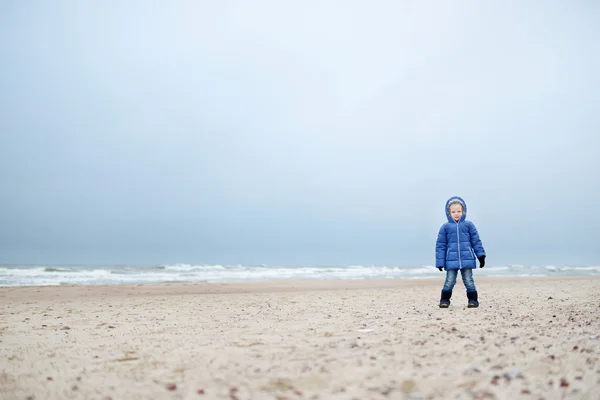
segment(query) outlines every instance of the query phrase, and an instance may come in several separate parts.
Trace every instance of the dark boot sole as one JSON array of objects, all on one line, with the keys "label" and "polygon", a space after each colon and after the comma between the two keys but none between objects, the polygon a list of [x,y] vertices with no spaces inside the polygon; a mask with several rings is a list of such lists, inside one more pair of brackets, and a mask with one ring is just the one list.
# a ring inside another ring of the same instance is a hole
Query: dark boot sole
[{"label": "dark boot sole", "polygon": [[470,308],[478,308],[479,306],[480,305],[468,304],[467,307]]},{"label": "dark boot sole", "polygon": [[439,308],[448,308],[449,306],[449,304],[441,304],[440,303]]}]

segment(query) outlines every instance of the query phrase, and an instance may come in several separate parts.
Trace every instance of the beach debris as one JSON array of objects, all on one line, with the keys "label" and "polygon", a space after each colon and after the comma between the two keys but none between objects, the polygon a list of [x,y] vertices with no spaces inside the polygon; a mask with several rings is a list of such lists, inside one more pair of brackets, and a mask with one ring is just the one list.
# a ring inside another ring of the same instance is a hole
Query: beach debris
[{"label": "beach debris", "polygon": [[[379,390],[379,391],[382,395],[387,396],[394,390],[394,387],[387,385],[383,385]],[[410,397],[410,394],[409,395]]]},{"label": "beach debris", "polygon": [[524,376],[519,368],[515,367],[513,367],[504,373],[504,378],[508,380],[509,381],[512,379],[524,379]]},{"label": "beach debris", "polygon": [[597,360],[597,359],[598,358],[594,359],[588,357],[586,360],[586,364],[591,366],[592,365],[596,362],[594,361]]},{"label": "beach debris", "polygon": [[408,380],[405,380],[401,383],[400,388],[403,393],[407,394],[415,392],[416,385],[415,381],[411,379],[406,379]]},{"label": "beach debris", "polygon": [[51,377],[47,377],[47,381],[51,381],[54,379]]},{"label": "beach debris", "polygon": [[483,390],[472,393],[474,394],[473,395],[473,398],[476,399],[496,399],[496,396],[491,392]]},{"label": "beach debris", "polygon": [[62,330],[70,330],[71,328],[67,326],[65,326],[60,329]]},{"label": "beach debris", "polygon": [[177,388],[176,384],[172,383],[167,383],[169,384],[165,384],[167,385],[165,386],[167,390],[171,391],[175,391]]},{"label": "beach debris", "polygon": [[600,335],[593,335],[589,337],[591,338],[590,339],[594,340],[598,340],[599,336]]},{"label": "beach debris", "polygon": [[530,393],[532,392],[527,389],[522,389],[521,392],[521,394],[532,394]]},{"label": "beach debris", "polygon": [[496,375],[494,375],[490,383],[493,385],[498,385],[498,382],[500,378],[500,376]]},{"label": "beach debris", "polygon": [[140,358],[138,357],[122,357],[124,358],[120,358],[115,361],[121,362],[128,361],[138,360]]},{"label": "beach debris", "polygon": [[569,383],[568,382],[565,378],[561,378],[560,383],[560,387],[569,387]]},{"label": "beach debris", "polygon": [[356,330],[357,332],[366,333],[371,332],[374,330],[369,328],[368,328],[365,328]]},{"label": "beach debris", "polygon": [[205,394],[205,390],[203,389],[199,389],[195,392],[199,395],[203,395]]},{"label": "beach debris", "polygon": [[479,368],[475,366],[471,366],[471,367],[467,369],[464,373],[464,375],[469,376],[476,374],[482,373],[481,372]]}]

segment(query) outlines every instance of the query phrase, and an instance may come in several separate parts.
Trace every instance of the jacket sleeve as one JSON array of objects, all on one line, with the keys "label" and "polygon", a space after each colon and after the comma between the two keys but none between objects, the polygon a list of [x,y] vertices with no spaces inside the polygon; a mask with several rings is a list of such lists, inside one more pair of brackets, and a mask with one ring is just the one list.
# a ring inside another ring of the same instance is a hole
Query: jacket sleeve
[{"label": "jacket sleeve", "polygon": [[473,223],[469,223],[470,244],[474,251],[477,257],[485,256],[486,254],[477,230],[474,224]]},{"label": "jacket sleeve", "polygon": [[445,228],[445,225],[441,225],[443,226],[440,228],[436,242],[436,267],[446,267],[446,254],[448,245],[447,242],[447,236]]}]

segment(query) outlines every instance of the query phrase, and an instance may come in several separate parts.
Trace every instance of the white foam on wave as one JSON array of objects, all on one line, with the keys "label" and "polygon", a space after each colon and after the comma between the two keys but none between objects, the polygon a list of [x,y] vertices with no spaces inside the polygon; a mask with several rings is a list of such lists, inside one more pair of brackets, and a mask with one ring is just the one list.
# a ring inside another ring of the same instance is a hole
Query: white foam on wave
[{"label": "white foam on wave", "polygon": [[[259,265],[249,266],[239,265],[167,264],[159,266],[108,266],[104,267],[68,266],[0,266],[0,286],[83,284],[157,283],[162,282],[223,282],[300,279],[342,279],[349,280],[372,279],[407,279],[442,278],[443,274],[432,265],[407,267],[388,265],[311,266],[273,266]],[[491,265],[481,269],[477,269],[476,274],[482,276],[513,276],[600,275],[600,266],[565,266],[561,267],[547,266],[531,266],[513,265],[495,266]]]},{"label": "white foam on wave", "polygon": [[221,265],[201,265],[179,264],[175,264],[173,265],[164,265],[164,270],[171,271],[181,271],[185,272],[192,271],[215,270],[221,270],[226,269]]}]

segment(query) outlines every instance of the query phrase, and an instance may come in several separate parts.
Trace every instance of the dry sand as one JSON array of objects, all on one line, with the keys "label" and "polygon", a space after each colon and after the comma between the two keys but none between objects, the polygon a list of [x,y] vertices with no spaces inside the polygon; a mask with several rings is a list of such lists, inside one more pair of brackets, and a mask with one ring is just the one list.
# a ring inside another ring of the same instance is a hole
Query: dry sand
[{"label": "dry sand", "polygon": [[307,281],[225,284],[184,284],[0,288],[0,399],[10,399],[448,399],[600,399],[600,278],[476,278],[482,306],[477,309],[467,309],[463,284],[457,282],[451,308],[437,308],[443,277],[436,280],[342,281]]}]

